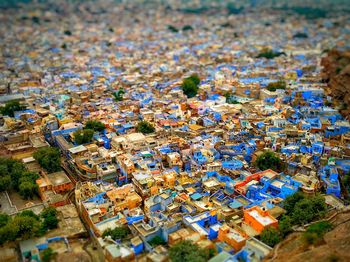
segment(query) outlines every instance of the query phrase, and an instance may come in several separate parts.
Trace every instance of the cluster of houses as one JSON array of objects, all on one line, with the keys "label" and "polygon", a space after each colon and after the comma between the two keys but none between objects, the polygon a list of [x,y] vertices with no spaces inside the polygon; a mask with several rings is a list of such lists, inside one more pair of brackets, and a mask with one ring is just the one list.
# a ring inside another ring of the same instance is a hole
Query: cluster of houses
[{"label": "cluster of houses", "polygon": [[[168,249],[184,240],[191,240],[202,248],[216,250],[212,261],[261,261],[273,249],[259,240],[259,235],[268,227],[278,228],[279,220],[284,213],[283,202],[287,197],[299,191],[312,195],[322,193],[333,208],[349,196],[342,188],[341,178],[350,171],[350,120],[341,116],[324,91],[325,86],[320,77],[319,59],[323,48],[336,43],[331,31],[301,18],[295,30],[286,23],[276,23],[280,14],[249,13],[249,19],[237,16],[242,22],[237,29],[231,18],[176,13],[179,25],[185,23],[192,24],[197,36],[183,32],[172,33],[165,25],[173,23],[161,6],[150,15],[142,10],[127,16],[127,4],[123,3],[114,8],[110,2],[104,4],[106,17],[82,12],[71,32],[61,28],[63,22],[46,22],[36,26],[40,33],[29,27],[24,29],[18,21],[1,28],[22,37],[13,45],[7,39],[2,45],[6,51],[6,59],[0,59],[0,107],[14,100],[24,106],[12,115],[0,115],[0,154],[22,161],[29,171],[38,172],[38,195],[43,205],[68,210],[63,217],[69,218],[68,212],[78,212],[97,248],[101,261],[130,261],[134,259],[157,262],[168,261]],[[62,245],[62,252],[71,252],[66,235],[21,242],[22,255],[40,261],[38,252],[59,241]],[[57,147],[61,155],[61,171],[51,173],[44,170],[33,157],[33,153],[44,147]],[[271,151],[281,160],[283,168],[277,172],[271,169],[262,170],[254,163],[266,151]],[[94,132],[90,142],[78,144],[75,135],[77,130],[84,130],[87,121],[98,121],[104,126],[103,130]],[[195,97],[187,97],[182,87],[183,78],[196,74],[200,80]],[[123,240],[103,236],[104,231],[126,226],[131,233]],[[268,47],[273,51],[285,51],[284,55],[270,59],[258,57],[258,53]],[[295,39],[295,31],[308,29],[309,38]],[[139,128],[140,122],[148,122],[155,130],[147,133]],[[79,9],[92,9],[102,3],[82,3]],[[280,89],[269,89],[271,83],[281,83]],[[162,240],[162,245],[154,246],[152,241],[156,238]],[[24,52],[23,42],[35,49]],[[47,12],[42,15],[54,20],[55,15]],[[135,15],[141,17],[137,23],[132,20]],[[69,16],[61,16],[66,23]],[[106,25],[107,16],[112,26]],[[260,36],[263,30],[269,36]],[[88,22],[93,16],[96,23]]]}]

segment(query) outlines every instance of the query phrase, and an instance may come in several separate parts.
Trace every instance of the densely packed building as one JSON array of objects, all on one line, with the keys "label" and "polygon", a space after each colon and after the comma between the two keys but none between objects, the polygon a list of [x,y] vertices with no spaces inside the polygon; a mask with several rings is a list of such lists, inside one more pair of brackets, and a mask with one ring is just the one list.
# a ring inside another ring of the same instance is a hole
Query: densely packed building
[{"label": "densely packed building", "polygon": [[[348,27],[341,28],[345,16],[317,19],[315,24],[304,18],[262,8],[252,12],[229,15],[222,11],[215,15],[183,11],[172,0],[169,8],[163,5],[143,10],[140,6],[129,3],[116,4],[112,1],[88,2],[56,6],[56,12],[40,3],[21,6],[16,14],[1,14],[0,18],[7,26],[1,27],[0,86],[1,97],[0,134],[1,155],[21,161],[29,171],[39,173],[36,180],[38,200],[42,205],[61,208],[65,218],[77,210],[98,252],[98,259],[102,261],[168,261],[170,248],[188,239],[203,249],[214,251],[210,261],[262,261],[273,249],[260,236],[269,228],[279,229],[279,223],[289,211],[284,204],[286,199],[299,191],[309,196],[321,194],[327,204],[327,210],[343,208],[349,193],[343,181],[350,168],[350,124],[332,103],[332,98],[325,94],[319,63],[324,50],[336,45],[344,46],[349,41]],[[67,246],[64,252],[71,252],[66,235],[58,239],[49,238],[21,243],[22,257],[40,261],[39,253],[50,243],[57,241]],[[59,150],[58,171],[45,167],[35,153],[50,146]],[[12,194],[5,192],[11,208],[0,210],[13,215],[23,209],[13,206]],[[188,93],[185,81],[193,81],[195,94]],[[37,204],[29,203],[26,208],[34,208]]]}]

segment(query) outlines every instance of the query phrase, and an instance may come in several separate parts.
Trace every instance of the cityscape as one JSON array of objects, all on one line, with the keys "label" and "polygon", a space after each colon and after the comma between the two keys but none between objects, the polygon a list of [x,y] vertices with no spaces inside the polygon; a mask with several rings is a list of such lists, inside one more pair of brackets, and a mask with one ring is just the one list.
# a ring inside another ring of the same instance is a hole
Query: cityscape
[{"label": "cityscape", "polygon": [[5,0],[0,3],[0,262],[50,262],[114,262],[129,261],[152,262],[232,262],[289,261],[350,262],[350,70],[350,2],[346,0],[278,0],[192,0]]}]

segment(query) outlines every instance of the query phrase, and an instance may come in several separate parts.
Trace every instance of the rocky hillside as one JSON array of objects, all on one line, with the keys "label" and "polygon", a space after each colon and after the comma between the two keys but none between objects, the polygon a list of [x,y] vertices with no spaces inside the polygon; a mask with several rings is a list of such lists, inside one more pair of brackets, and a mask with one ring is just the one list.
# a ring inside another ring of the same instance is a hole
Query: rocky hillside
[{"label": "rocky hillside", "polygon": [[334,49],[328,52],[327,56],[322,59],[321,64],[323,66],[322,75],[323,79],[328,83],[328,88],[326,89],[326,93],[331,96],[332,96],[335,101],[336,105],[340,107],[341,114],[349,119],[350,113],[350,50],[345,51],[341,51]]},{"label": "rocky hillside", "polygon": [[304,261],[317,262],[350,261],[350,255],[349,251],[350,243],[350,213],[340,213],[331,221],[334,227],[331,231],[325,234],[322,241],[317,245],[308,244],[303,237],[303,233],[292,233],[274,249],[270,256],[266,261],[281,262],[286,262],[284,261],[293,262]]}]

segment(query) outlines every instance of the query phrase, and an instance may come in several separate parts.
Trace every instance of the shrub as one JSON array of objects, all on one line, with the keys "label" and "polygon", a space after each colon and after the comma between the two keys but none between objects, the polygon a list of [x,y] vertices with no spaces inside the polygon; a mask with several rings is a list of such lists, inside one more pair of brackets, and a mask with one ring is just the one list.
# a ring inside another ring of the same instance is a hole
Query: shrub
[{"label": "shrub", "polygon": [[154,247],[159,245],[163,245],[167,243],[159,236],[155,236],[154,238],[149,241],[149,244]]},{"label": "shrub", "polygon": [[155,132],[155,130],[154,126],[150,123],[146,121],[142,121],[137,124],[136,129],[137,131],[143,133],[143,134],[147,134]]},{"label": "shrub", "polygon": [[46,248],[48,249],[43,250],[41,254],[42,261],[44,262],[48,262],[52,261],[56,254],[51,248]]},{"label": "shrub", "polygon": [[115,240],[119,239],[122,240],[126,238],[129,234],[130,233],[130,229],[126,226],[122,226],[112,229],[107,229],[103,232],[102,237],[111,236],[112,239]]},{"label": "shrub", "polygon": [[320,243],[323,239],[324,234],[331,230],[332,228],[332,224],[326,221],[320,221],[322,222],[318,222],[309,226],[306,231],[303,235],[305,241],[309,244],[316,244]]},{"label": "shrub", "polygon": [[314,233],[318,235],[318,236],[322,236],[333,228],[332,224],[327,221],[320,221],[322,222],[318,222],[311,225],[307,228],[307,232],[312,233]]},{"label": "shrub", "polygon": [[274,246],[281,241],[281,237],[278,230],[276,228],[272,227],[266,227],[262,232],[260,236],[261,241],[268,245],[272,247]]},{"label": "shrub", "polygon": [[190,241],[186,240],[179,242],[171,247],[170,246],[169,253],[169,257],[172,262],[204,262],[208,261],[213,252],[209,250],[211,249],[207,250],[201,249],[198,245]]}]

